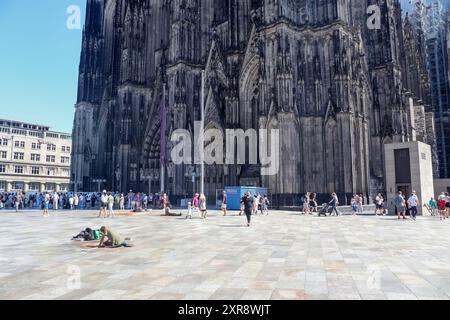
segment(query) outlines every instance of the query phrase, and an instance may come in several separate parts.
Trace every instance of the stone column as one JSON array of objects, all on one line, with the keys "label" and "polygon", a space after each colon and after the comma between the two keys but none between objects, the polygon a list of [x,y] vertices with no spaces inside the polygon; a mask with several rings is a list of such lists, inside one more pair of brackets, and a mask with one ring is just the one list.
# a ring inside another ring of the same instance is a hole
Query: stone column
[{"label": "stone column", "polygon": [[24,193],[27,193],[29,190],[29,182],[24,182],[24,191],[23,189]]},{"label": "stone column", "polygon": [[8,181],[6,184],[6,192],[11,192],[12,188],[12,183]]},{"label": "stone column", "polygon": [[45,183],[40,183],[40,191],[41,193],[45,191]]},{"label": "stone column", "polygon": [[61,189],[60,184],[56,184],[55,189],[56,192],[60,192]]}]

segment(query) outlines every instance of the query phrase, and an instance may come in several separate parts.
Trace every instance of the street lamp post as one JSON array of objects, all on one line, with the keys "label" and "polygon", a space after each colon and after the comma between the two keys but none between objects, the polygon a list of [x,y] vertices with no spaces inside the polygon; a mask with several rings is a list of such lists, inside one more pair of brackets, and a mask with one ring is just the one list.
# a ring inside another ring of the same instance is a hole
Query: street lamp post
[{"label": "street lamp post", "polygon": [[78,185],[82,183],[81,181],[75,181],[73,182],[74,186],[74,190],[73,188],[74,193],[77,193],[78,191]]},{"label": "street lamp post", "polygon": [[201,76],[201,145],[200,149],[201,167],[201,173],[200,171],[201,180],[200,185],[201,193],[204,194],[204,176],[205,172],[204,163],[205,159],[204,158],[204,138],[205,116],[205,109],[204,111],[205,103],[205,72],[203,69]]},{"label": "street lamp post", "polygon": [[193,192],[193,193],[197,192],[195,190],[195,185],[196,179],[197,177],[201,177],[201,172],[199,175],[196,171],[194,167],[192,167],[185,173],[185,177],[187,178],[191,177]]},{"label": "street lamp post", "polygon": [[148,181],[148,195],[150,195],[151,191],[151,186],[153,181],[157,181],[159,177],[159,174],[156,172],[150,171],[150,173],[146,175],[144,175],[140,178],[144,181]]},{"label": "street lamp post", "polygon": [[98,191],[100,194],[101,190],[101,185],[103,182],[103,184],[107,182],[107,180],[103,179],[94,179],[93,182],[98,184]]}]

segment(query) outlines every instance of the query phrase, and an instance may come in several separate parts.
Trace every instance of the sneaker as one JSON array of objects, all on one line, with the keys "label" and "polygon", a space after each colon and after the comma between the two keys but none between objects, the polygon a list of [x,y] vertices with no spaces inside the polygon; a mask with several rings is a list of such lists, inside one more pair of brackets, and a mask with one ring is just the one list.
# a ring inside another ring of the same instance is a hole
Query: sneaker
[{"label": "sneaker", "polygon": [[248,222],[247,227],[250,227],[250,224]]}]

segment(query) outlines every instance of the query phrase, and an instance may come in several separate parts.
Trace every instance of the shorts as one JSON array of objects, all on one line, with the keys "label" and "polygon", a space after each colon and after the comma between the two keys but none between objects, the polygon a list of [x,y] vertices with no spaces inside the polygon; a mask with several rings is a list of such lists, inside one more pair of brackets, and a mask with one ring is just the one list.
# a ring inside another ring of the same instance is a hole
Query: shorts
[{"label": "shorts", "polygon": [[450,208],[450,202],[447,202],[446,204],[446,208]]},{"label": "shorts", "polygon": [[101,201],[100,208],[102,209],[106,209],[107,208],[107,204],[102,202]]},{"label": "shorts", "polygon": [[44,205],[44,209],[49,209],[49,203],[45,203]]},{"label": "shorts", "polygon": [[222,204],[221,207],[222,210],[226,210],[227,208],[227,204]]},{"label": "shorts", "polygon": [[376,209],[383,209],[383,205],[381,205],[377,204],[376,207]]},{"label": "shorts", "polygon": [[395,206],[395,207],[397,211],[397,213],[401,213],[405,212],[405,210],[406,208],[402,206]]}]

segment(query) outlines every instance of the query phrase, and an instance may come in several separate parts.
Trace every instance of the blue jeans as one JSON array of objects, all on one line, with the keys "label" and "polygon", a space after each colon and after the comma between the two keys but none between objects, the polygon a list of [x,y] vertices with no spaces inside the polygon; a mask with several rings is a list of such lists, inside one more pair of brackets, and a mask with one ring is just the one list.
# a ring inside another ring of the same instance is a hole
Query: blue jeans
[{"label": "blue jeans", "polygon": [[340,214],[338,210],[337,211],[337,206],[336,205],[332,205],[331,215],[334,211],[339,217]]},{"label": "blue jeans", "polygon": [[411,217],[415,219],[417,215],[418,211],[417,207],[411,207],[410,209]]}]

